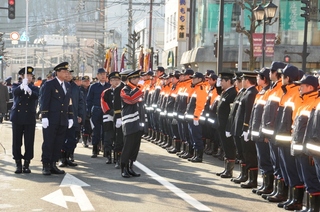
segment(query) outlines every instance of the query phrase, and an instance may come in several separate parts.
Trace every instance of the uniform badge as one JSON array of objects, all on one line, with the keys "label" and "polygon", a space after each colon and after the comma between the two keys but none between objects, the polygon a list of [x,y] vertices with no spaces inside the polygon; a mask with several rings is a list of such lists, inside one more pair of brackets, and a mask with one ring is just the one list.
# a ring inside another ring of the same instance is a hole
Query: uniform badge
[{"label": "uniform badge", "polygon": [[57,89],[54,91],[57,93],[59,93]]}]

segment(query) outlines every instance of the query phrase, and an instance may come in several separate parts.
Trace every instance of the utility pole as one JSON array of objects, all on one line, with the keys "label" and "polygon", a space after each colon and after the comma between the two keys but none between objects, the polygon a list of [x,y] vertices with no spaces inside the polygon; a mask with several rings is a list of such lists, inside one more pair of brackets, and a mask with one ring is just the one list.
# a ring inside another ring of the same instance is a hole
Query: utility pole
[{"label": "utility pole", "polygon": [[[134,44],[130,42],[132,42],[130,38],[130,36],[132,33],[132,0],[129,0],[128,9],[128,44],[131,48],[128,48],[128,58],[134,58],[134,52],[132,52],[132,48],[131,44],[132,45],[134,45]],[[135,61],[131,60],[131,66],[133,70],[136,68],[132,66],[134,65],[133,62]]]},{"label": "utility pole", "polygon": [[224,35],[223,37],[224,31],[224,20],[223,22],[224,16],[224,0],[220,0],[220,6],[219,23],[218,41],[218,53],[217,58],[218,56],[217,72],[220,73],[222,71],[223,67],[223,45]]},{"label": "utility pole", "polygon": [[150,65],[151,63],[150,67],[152,71],[153,68],[153,54],[154,49],[152,45],[152,20],[153,14],[152,16],[153,8],[153,0],[150,0],[150,5],[149,20],[149,48],[151,49],[150,58]]}]

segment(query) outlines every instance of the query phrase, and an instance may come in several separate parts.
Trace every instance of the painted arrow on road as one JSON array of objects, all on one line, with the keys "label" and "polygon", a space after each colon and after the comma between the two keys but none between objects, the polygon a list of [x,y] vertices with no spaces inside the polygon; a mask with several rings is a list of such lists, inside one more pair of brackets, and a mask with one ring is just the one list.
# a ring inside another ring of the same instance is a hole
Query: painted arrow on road
[{"label": "painted arrow on road", "polygon": [[83,190],[82,187],[86,187],[91,186],[86,183],[75,177],[69,174],[66,174],[62,181],[60,185],[60,187],[69,187],[72,191],[74,196],[67,196],[63,195],[63,193],[61,189],[58,190],[49,194],[42,198],[41,199],[43,200],[62,207],[68,209],[67,202],[71,202],[78,203],[79,207],[80,207],[81,211],[95,211],[90,201]]}]

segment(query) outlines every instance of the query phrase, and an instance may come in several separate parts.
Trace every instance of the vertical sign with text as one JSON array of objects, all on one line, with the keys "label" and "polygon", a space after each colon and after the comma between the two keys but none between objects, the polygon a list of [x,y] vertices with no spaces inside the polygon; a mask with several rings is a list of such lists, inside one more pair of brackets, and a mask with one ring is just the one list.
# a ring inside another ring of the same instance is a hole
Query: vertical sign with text
[{"label": "vertical sign with text", "polygon": [[262,57],[262,51],[265,51],[265,57],[273,57],[274,55],[274,47],[275,37],[275,33],[266,33],[265,36],[265,47],[263,50],[263,33],[254,33],[252,34],[253,42],[253,56],[256,57]]},{"label": "vertical sign with text", "polygon": [[179,0],[178,11],[178,26],[177,24],[178,30],[177,29],[178,34],[177,39],[178,41],[182,41],[186,40],[186,29],[187,23],[186,25],[187,19],[187,6],[186,1],[188,0]]}]

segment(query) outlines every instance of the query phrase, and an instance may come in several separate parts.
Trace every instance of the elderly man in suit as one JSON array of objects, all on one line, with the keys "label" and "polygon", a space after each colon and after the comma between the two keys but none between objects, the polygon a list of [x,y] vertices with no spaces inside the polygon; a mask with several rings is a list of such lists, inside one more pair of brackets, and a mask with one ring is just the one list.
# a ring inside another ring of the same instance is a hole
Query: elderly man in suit
[{"label": "elderly man in suit", "polygon": [[43,169],[42,171],[43,175],[58,174],[64,174],[65,172],[57,168],[56,163],[59,159],[62,146],[66,136],[67,128],[71,128],[73,125],[73,116],[71,94],[70,88],[70,84],[66,82],[68,74],[68,62],[63,62],[54,68],[56,74],[56,78],[52,80],[46,82],[44,86],[42,91],[41,106],[43,133],[42,156]]}]

